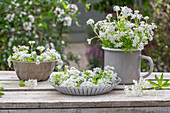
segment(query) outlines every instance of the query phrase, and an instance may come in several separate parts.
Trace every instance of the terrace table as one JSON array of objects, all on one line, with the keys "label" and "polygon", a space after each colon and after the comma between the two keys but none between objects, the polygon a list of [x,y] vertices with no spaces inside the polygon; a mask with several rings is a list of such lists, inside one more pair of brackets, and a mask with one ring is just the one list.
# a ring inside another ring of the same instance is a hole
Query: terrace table
[{"label": "terrace table", "polygon": [[[0,82],[0,87],[3,86],[4,88],[3,92],[6,94],[0,98],[0,113],[56,113],[114,113],[112,112],[121,113],[157,113],[170,113],[170,92],[169,88],[166,90],[158,90],[156,91],[156,95],[145,95],[141,97],[132,97],[126,96],[123,90],[124,86],[122,85],[118,85],[114,90],[109,93],[101,95],[93,96],[73,96],[62,94],[55,90],[47,81],[43,82],[39,82],[37,87],[33,88],[25,87],[19,87],[19,86],[15,84],[9,85],[5,84],[1,84],[2,83],[18,83],[19,81],[14,71],[0,71]],[[153,80],[154,80],[154,75],[156,74],[161,75],[161,73],[152,73],[152,75],[146,79]],[[170,78],[170,73],[164,73],[165,79],[163,80],[166,80]],[[145,73],[140,73],[143,74]]]}]

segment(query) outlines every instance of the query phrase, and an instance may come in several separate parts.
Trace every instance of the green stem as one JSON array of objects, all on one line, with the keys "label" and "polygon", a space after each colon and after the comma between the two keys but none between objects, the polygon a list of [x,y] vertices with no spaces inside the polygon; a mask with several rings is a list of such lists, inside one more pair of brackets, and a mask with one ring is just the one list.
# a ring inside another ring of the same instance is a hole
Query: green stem
[{"label": "green stem", "polygon": [[119,20],[118,11],[116,11],[117,18],[117,22]]},{"label": "green stem", "polygon": [[91,24],[90,24],[93,30],[98,37],[99,37],[99,36],[95,29],[93,28],[95,27]]},{"label": "green stem", "polygon": [[16,84],[17,85],[19,83],[0,83],[3,84],[8,84],[8,85],[12,84]]},{"label": "green stem", "polygon": [[32,43],[31,46],[31,52],[32,54],[33,45]]}]

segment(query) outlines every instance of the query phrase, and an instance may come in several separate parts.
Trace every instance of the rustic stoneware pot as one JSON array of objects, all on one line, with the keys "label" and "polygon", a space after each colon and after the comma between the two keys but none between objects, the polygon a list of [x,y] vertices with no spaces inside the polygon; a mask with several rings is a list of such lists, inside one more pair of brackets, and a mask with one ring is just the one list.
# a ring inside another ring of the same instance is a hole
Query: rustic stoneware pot
[{"label": "rustic stoneware pot", "polygon": [[39,64],[38,65],[34,62],[25,62],[13,61],[14,68],[19,79],[22,80],[37,79],[37,81],[44,81],[48,79],[50,75],[53,71],[55,66],[55,61],[47,62],[42,62]]},{"label": "rustic stoneware pot", "polygon": [[141,58],[144,59],[148,60],[150,64],[150,69],[148,73],[146,75],[142,76],[143,78],[147,77],[152,73],[153,69],[153,62],[151,58],[147,56],[141,55],[141,51],[139,50],[133,50],[133,54],[132,55],[129,51],[126,53],[124,53],[124,50],[118,49],[113,49],[102,47],[102,48],[104,51],[104,66],[108,66],[106,65],[113,66],[115,69],[115,71],[122,80],[121,84],[129,84],[133,83],[133,80],[139,80],[140,76],[141,68]]}]

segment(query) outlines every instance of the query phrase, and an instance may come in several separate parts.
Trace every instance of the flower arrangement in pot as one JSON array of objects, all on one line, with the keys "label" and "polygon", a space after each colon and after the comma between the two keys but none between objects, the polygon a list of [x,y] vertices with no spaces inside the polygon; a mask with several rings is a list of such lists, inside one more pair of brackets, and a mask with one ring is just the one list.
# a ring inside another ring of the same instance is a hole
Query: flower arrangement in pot
[{"label": "flower arrangement in pot", "polygon": [[106,93],[112,90],[115,86],[119,84],[121,80],[114,71],[114,67],[109,66],[105,66],[103,70],[100,68],[99,67],[93,68],[93,71],[89,70],[84,71],[82,72],[73,67],[72,66],[69,70],[67,66],[65,70],[66,71],[61,71],[57,73],[52,73],[49,79],[49,82],[56,90],[61,92],[62,93],[74,95],[94,95]]},{"label": "flower arrangement in pot", "polygon": [[153,30],[158,27],[153,23],[150,24],[146,22],[149,18],[148,16],[144,17],[141,13],[140,15],[138,10],[134,10],[134,14],[132,10],[126,6],[122,7],[116,6],[113,8],[117,15],[117,20],[112,20],[112,14],[107,15],[105,20],[99,21],[95,24],[93,19],[89,19],[87,22],[93,29],[97,36],[87,40],[90,45],[92,39],[96,38],[100,38],[98,39],[101,40],[104,51],[104,65],[110,65],[115,67],[115,70],[122,79],[122,83],[132,83],[133,78],[134,79],[139,79],[140,77],[140,66],[141,58],[146,59],[150,62],[150,69],[147,75],[143,76],[145,77],[149,76],[151,73],[153,69],[153,62],[151,58],[143,55],[141,55],[141,51],[148,42],[152,40],[154,34]]},{"label": "flower arrangement in pot", "polygon": [[[9,55],[8,62],[10,68],[11,66],[11,62],[13,62],[13,65],[17,75],[19,79],[23,80],[36,79],[38,80],[36,81],[42,81],[47,80],[54,69],[56,60],[60,66],[61,64],[62,66],[62,61],[59,53],[54,49],[48,49],[48,47],[45,51],[45,47],[41,46],[39,46],[36,48],[37,52],[35,51],[33,51],[33,46],[35,42],[36,41],[29,41],[29,43],[31,48],[29,51],[29,46],[22,46],[18,45],[18,47],[14,46],[13,48],[13,52],[14,52],[10,57]],[[36,53],[40,52],[39,53],[39,54]]]}]

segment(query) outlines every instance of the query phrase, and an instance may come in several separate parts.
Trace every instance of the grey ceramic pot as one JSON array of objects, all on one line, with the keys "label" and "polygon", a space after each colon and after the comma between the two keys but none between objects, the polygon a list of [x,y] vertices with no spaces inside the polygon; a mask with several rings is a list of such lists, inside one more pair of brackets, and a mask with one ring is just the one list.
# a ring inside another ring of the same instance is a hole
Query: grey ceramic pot
[{"label": "grey ceramic pot", "polygon": [[141,58],[144,59],[148,60],[150,64],[150,69],[148,73],[144,76],[143,77],[143,78],[147,77],[152,73],[153,69],[153,62],[151,58],[147,56],[141,55],[141,51],[139,50],[133,50],[133,54],[132,54],[128,51],[125,55],[124,50],[118,49],[114,49],[106,48],[102,47],[102,48],[104,51],[104,65],[107,66],[107,65],[112,66],[115,68],[115,71],[122,80],[121,84],[129,84],[133,83],[133,80],[139,80],[140,76],[141,68]]},{"label": "grey ceramic pot", "polygon": [[37,79],[37,81],[44,81],[48,79],[50,75],[53,71],[55,66],[55,61],[47,62],[41,62],[41,63],[37,65],[37,64],[34,63],[36,62],[25,62],[13,61],[14,68],[19,79],[22,80]]}]

